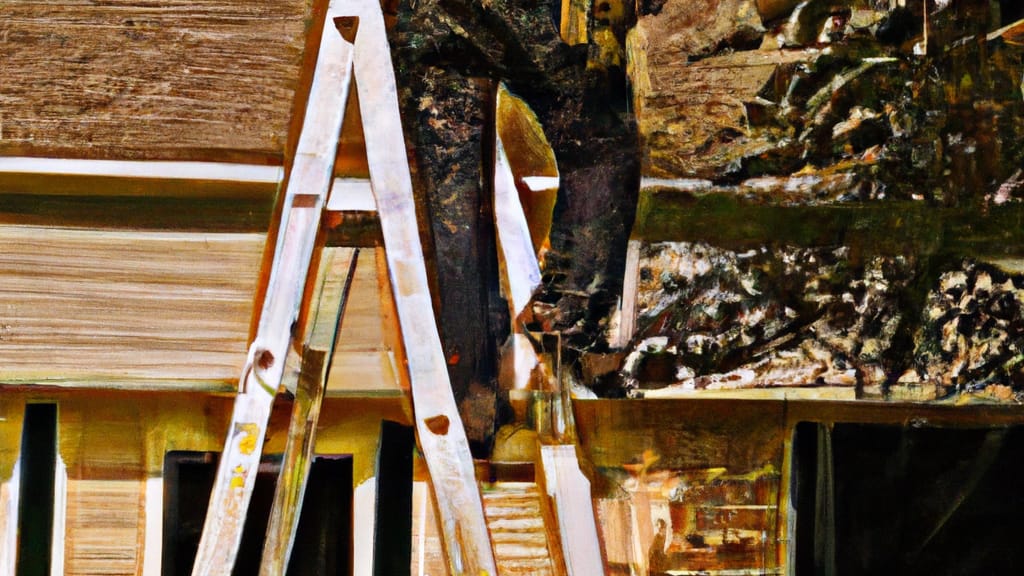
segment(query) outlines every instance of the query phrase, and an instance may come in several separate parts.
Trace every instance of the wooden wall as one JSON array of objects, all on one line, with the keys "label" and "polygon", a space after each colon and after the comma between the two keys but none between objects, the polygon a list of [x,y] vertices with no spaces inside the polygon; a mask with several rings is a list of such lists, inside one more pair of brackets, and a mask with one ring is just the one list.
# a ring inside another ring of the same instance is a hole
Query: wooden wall
[{"label": "wooden wall", "polygon": [[159,2],[120,0],[110,2],[35,0],[6,0],[0,7],[0,155],[141,159],[279,160],[288,137],[293,101],[299,86],[308,29],[312,20],[312,0],[171,0]]},{"label": "wooden wall", "polygon": [[[64,575],[159,575],[163,520],[162,477],[165,453],[173,450],[220,451],[230,418],[231,397],[199,394],[83,391],[30,392],[8,391],[0,400],[0,496],[0,547],[0,574],[14,574],[4,568],[12,566],[14,545],[8,546],[8,509],[3,501],[9,497],[12,470],[18,455],[25,402],[52,402],[58,404],[58,452],[66,469],[66,500],[63,551]],[[409,405],[401,396],[357,401],[328,399],[323,408],[317,445],[318,454],[352,454],[354,486],[373,476],[381,419],[387,419],[407,424],[412,420]],[[266,453],[282,452],[291,407],[288,402],[278,402],[267,437]]]},{"label": "wooden wall", "polygon": [[165,387],[236,382],[245,358],[254,291],[259,277],[264,234],[205,234],[201,233],[94,231],[36,227],[0,226],[0,301],[5,313],[0,329],[0,382],[30,384],[72,382],[129,386],[160,380]]}]

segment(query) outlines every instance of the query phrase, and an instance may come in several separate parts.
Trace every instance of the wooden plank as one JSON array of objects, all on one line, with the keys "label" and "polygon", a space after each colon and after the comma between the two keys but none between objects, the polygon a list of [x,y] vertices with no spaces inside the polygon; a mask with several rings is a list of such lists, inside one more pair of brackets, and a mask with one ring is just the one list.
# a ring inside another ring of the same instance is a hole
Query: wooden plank
[{"label": "wooden plank", "polygon": [[[59,158],[13,157],[0,157],[0,189],[6,192],[89,193],[91,188],[89,178],[106,178],[123,183],[129,190],[117,189],[121,194],[153,193],[147,186],[164,184],[177,195],[188,196],[205,195],[205,191],[195,189],[204,183],[234,183],[251,185],[250,194],[263,195],[274,193],[283,176],[283,170],[280,166],[226,163],[222,162],[90,160]],[[54,189],[24,184],[24,180],[33,176],[46,176],[65,179],[67,183]]]},{"label": "wooden plank", "polygon": [[400,324],[411,385],[419,442],[429,469],[439,512],[449,569],[452,574],[496,574],[497,570],[491,548],[469,447],[451,390],[445,360],[432,311],[432,304],[420,240],[408,162],[400,119],[394,72],[379,4],[374,0],[358,0],[347,4],[349,14],[360,18],[361,33],[356,40],[355,68],[370,172],[384,236],[389,272]]},{"label": "wooden plank", "polygon": [[65,549],[65,575],[84,576],[98,574],[132,576],[138,574],[142,567],[143,533],[143,514],[145,491],[145,483],[140,479],[95,478],[91,479],[71,478],[68,482],[67,519]]},{"label": "wooden plank", "polygon": [[283,173],[282,167],[273,166],[199,162],[155,162],[12,157],[0,157],[0,222],[27,225],[114,229],[189,230],[209,232],[265,232]]},{"label": "wooden plank", "polygon": [[[276,576],[284,573],[290,558],[298,525],[299,513],[303,506],[305,485],[309,475],[321,407],[338,331],[339,322],[344,313],[351,283],[359,253],[350,249],[339,255],[335,250],[324,255],[318,275],[319,292],[313,305],[312,319],[307,328],[302,357],[302,366],[294,393],[295,398],[280,472],[276,486],[271,514],[267,527],[260,572],[263,576]],[[332,274],[334,257],[348,262],[348,269],[339,277]]]},{"label": "wooden plank", "polygon": [[580,470],[575,445],[540,446],[541,462],[546,492],[553,501],[558,524],[558,531],[567,574],[571,576],[582,576],[605,573],[603,564],[589,481]]},{"label": "wooden plank", "polygon": [[499,576],[562,576],[560,553],[557,547],[557,538],[546,529],[546,516],[542,499],[544,495],[534,482],[495,482],[484,494],[485,511],[499,567]]},{"label": "wooden plank", "polygon": [[400,370],[397,359],[401,354],[401,350],[396,350],[390,337],[398,332],[386,270],[379,270],[376,259],[383,258],[383,249],[377,248],[371,251],[361,250],[362,256],[357,262],[337,344],[334,350],[332,365],[336,367],[328,373],[327,396],[401,394]]},{"label": "wooden plank", "polygon": [[264,238],[261,234],[196,234],[177,232],[135,232],[95,231],[23,226],[0,226],[0,302],[6,314],[0,328],[0,382],[7,384],[85,385],[120,388],[144,387],[217,389],[237,376],[245,348],[253,295]]},{"label": "wooden plank", "polygon": [[48,227],[63,227],[99,230],[170,231],[214,233],[257,233],[265,235],[273,208],[273,196],[240,198],[229,195],[219,196],[224,190],[220,185],[210,190],[215,195],[184,198],[169,196],[121,196],[104,194],[122,183],[118,181],[114,186],[100,184],[95,195],[78,195],[8,194],[0,195],[0,225],[14,225]]},{"label": "wooden plank", "polygon": [[24,399],[7,395],[0,398],[0,576],[15,576],[18,539],[17,533],[20,484],[20,472],[18,464],[21,449],[22,429],[24,414]]},{"label": "wooden plank", "polygon": [[144,509],[143,562],[141,572],[141,576],[160,576],[162,566],[164,501],[163,495],[164,487],[164,479],[160,477],[147,477],[145,481],[144,496]]},{"label": "wooden plank", "polygon": [[[273,400],[281,383],[293,330],[305,292],[306,280],[313,257],[323,208],[332,182],[334,165],[351,75],[356,22],[335,19],[340,29],[324,29],[302,129],[284,200],[279,233],[258,327],[243,369],[231,422],[222,454],[193,571],[197,575],[228,575],[233,568],[241,538],[248,505],[254,486]],[[328,9],[328,18],[341,17],[333,3]]]},{"label": "wooden plank", "polygon": [[0,155],[145,159],[206,159],[280,162],[286,142],[296,89],[299,84],[307,30],[314,3],[305,1],[173,0],[156,3],[137,0],[107,4],[45,0],[11,0],[0,4],[0,19],[4,24],[0,55],[2,67]]}]

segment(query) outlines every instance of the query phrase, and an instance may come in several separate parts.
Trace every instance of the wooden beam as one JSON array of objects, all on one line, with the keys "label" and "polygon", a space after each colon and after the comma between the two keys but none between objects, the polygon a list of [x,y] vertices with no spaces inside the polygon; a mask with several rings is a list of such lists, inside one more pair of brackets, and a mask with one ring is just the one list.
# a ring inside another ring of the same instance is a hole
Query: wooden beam
[{"label": "wooden beam", "polygon": [[376,0],[354,0],[346,5],[349,15],[360,17],[361,30],[356,42],[355,69],[370,173],[385,241],[387,262],[407,359],[419,442],[429,469],[440,516],[443,538],[450,574],[497,574],[468,443],[450,386],[446,364],[435,322],[416,216],[411,180],[400,118],[393,66],[380,7]]},{"label": "wooden beam", "polygon": [[[260,568],[261,576],[278,576],[284,574],[289,562],[298,525],[299,515],[303,505],[305,487],[312,461],[321,406],[324,396],[327,375],[330,369],[340,320],[344,314],[358,256],[356,250],[343,250],[344,254],[331,253],[321,261],[317,294],[302,353],[302,366],[297,383],[286,445],[275,491],[273,505],[267,528]],[[341,277],[330,277],[333,270],[331,255],[348,261],[348,271]]]},{"label": "wooden beam", "polygon": [[316,2],[301,0],[213,0],[199,4],[188,0],[167,0],[158,4],[136,0],[107,4],[22,0],[8,0],[0,4],[0,19],[5,23],[0,55],[4,68],[0,99],[3,103],[0,155],[133,159],[222,160],[281,163],[296,89],[300,84],[307,33]]},{"label": "wooden beam", "polygon": [[558,531],[567,576],[584,576],[605,573],[602,558],[602,551],[595,518],[589,480],[581,473],[575,445],[548,445],[540,447],[543,484],[548,495],[553,501],[558,524]]},{"label": "wooden beam", "polygon": [[[663,181],[641,190],[632,238],[645,242],[676,241],[705,242],[727,248],[743,250],[762,247],[768,237],[775,244],[811,247],[845,245],[857,246],[868,253],[897,255],[911,253],[922,255],[941,254],[991,257],[1024,255],[1024,205],[1010,204],[982,209],[946,208],[915,201],[883,201],[838,203],[823,205],[784,204],[741,198],[735,191],[694,188],[689,181],[680,181],[675,185]],[[885,229],[886,235],[876,234]]]},{"label": "wooden beam", "polygon": [[[287,185],[276,248],[258,326],[239,384],[239,390],[211,498],[208,513],[193,570],[195,576],[226,575],[232,571],[240,542],[248,505],[253,490],[271,408],[282,379],[294,324],[298,319],[323,210],[332,181],[337,148],[351,76],[356,20],[336,20],[337,30],[326,26],[323,32],[302,130]],[[328,19],[343,16],[333,2],[328,9]]]}]

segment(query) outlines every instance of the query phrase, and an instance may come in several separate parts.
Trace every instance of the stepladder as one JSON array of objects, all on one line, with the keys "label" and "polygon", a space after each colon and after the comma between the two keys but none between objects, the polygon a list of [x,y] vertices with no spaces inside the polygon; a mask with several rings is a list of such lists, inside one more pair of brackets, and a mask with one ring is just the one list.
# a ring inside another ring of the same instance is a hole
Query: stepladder
[{"label": "stepladder", "polygon": [[[451,574],[497,574],[469,447],[452,392],[432,308],[398,106],[396,84],[380,6],[375,0],[332,0],[328,6],[296,151],[287,171],[271,265],[259,307],[259,319],[242,372],[193,570],[194,575],[228,575],[235,564],[274,400],[283,387],[295,397],[282,468],[261,559],[261,575],[283,575],[294,541],[304,482],[308,474],[327,371],[345,301],[345,288],[330,303],[311,306],[311,270],[316,270],[324,238],[321,222],[330,208],[336,155],[350,90],[359,101],[369,174],[404,351],[418,442],[431,479],[447,566]],[[302,368],[296,383],[284,379],[288,355],[300,355]]]}]

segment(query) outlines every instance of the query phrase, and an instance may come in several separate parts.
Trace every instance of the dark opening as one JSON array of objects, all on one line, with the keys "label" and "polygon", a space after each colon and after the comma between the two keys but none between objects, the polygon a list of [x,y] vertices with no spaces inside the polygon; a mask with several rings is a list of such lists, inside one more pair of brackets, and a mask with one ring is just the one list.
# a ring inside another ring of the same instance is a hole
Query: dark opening
[{"label": "dark opening", "polygon": [[1015,574],[1024,563],[1024,547],[1020,546],[1016,528],[1024,512],[1024,428],[949,429],[857,424],[799,424],[794,439],[793,502],[796,509],[796,572],[799,576],[828,574],[849,575],[886,574],[917,575]]},{"label": "dark opening", "polygon": [[49,576],[51,563],[57,442],[57,408],[55,404],[30,404],[25,406],[20,457],[20,499],[18,509],[18,539],[16,576]]},{"label": "dark opening", "polygon": [[1020,0],[999,0],[1001,25],[1007,25],[1024,18],[1024,3],[1020,2]]},{"label": "dark opening", "polygon": [[318,456],[312,463],[305,493],[294,545],[287,571],[288,576],[344,576],[352,573],[352,457],[336,457]]},{"label": "dark opening", "polygon": [[408,575],[411,563],[413,463],[414,435],[413,428],[389,421],[382,421],[376,472],[377,483],[376,517],[374,545],[374,576],[389,576]]},{"label": "dark opening", "polygon": [[[287,572],[288,576],[343,575],[351,573],[351,490],[352,482],[351,459],[317,457],[312,464],[296,536],[296,541]],[[197,551],[216,473],[219,453],[182,451],[167,453],[164,465],[164,525],[162,571],[163,576],[190,575]],[[261,462],[245,524],[233,576],[257,575],[277,479],[280,469],[280,456],[268,455]]]}]

